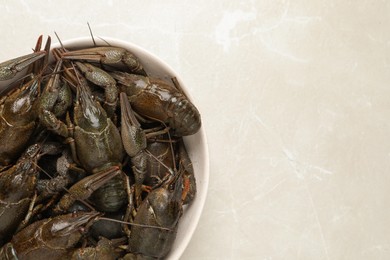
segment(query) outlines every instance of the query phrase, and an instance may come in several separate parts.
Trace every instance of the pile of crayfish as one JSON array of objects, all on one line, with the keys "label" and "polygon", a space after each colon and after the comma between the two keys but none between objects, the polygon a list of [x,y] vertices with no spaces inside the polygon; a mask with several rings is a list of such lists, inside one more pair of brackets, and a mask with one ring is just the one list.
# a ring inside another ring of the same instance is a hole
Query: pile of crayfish
[{"label": "pile of crayfish", "polygon": [[0,99],[0,259],[160,259],[168,254],[175,239],[179,221],[186,206],[192,202],[196,194],[196,185],[193,168],[182,137],[194,134],[201,128],[200,113],[187,97],[175,78],[167,79],[155,78],[146,71],[138,57],[128,50],[110,45],[79,49],[68,49],[63,46],[51,49],[50,36],[43,47],[41,35],[32,53],[0,63],[0,81],[14,81],[4,88]]}]

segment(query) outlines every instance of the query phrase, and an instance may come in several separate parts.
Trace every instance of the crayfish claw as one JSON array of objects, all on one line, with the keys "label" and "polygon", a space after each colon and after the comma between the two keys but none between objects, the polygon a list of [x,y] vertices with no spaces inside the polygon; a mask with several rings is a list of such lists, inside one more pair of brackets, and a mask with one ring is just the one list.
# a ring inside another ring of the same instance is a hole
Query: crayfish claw
[{"label": "crayfish claw", "polygon": [[46,55],[46,51],[39,51],[26,55],[0,63],[0,81],[3,81],[11,79],[16,76],[16,74],[24,69],[36,61],[40,59]]},{"label": "crayfish claw", "polygon": [[75,60],[82,60],[90,62],[94,62],[103,64],[108,65],[124,65],[132,71],[132,72],[146,76],[146,73],[142,65],[137,57],[132,53],[122,48],[109,46],[110,47],[97,47],[86,49],[73,51],[69,51],[62,54],[62,59]]}]

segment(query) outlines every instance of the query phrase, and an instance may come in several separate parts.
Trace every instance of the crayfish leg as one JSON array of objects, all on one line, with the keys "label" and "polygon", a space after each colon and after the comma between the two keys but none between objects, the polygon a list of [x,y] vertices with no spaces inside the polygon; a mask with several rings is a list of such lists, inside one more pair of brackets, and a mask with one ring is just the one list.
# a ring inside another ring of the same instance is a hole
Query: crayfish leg
[{"label": "crayfish leg", "polygon": [[122,172],[118,166],[114,166],[106,170],[104,170],[94,174],[88,176],[84,178],[69,188],[68,192],[64,195],[56,206],[54,212],[59,213],[66,212],[73,203],[77,200],[79,200],[83,202],[91,196],[93,192],[100,188],[106,183],[112,179],[117,176]]},{"label": "crayfish leg", "polygon": [[17,228],[15,233],[16,233],[25,227],[26,227],[30,220],[33,215],[34,206],[37,200],[37,192],[35,192],[33,197],[31,201],[29,206],[28,211],[24,219],[19,225]]}]

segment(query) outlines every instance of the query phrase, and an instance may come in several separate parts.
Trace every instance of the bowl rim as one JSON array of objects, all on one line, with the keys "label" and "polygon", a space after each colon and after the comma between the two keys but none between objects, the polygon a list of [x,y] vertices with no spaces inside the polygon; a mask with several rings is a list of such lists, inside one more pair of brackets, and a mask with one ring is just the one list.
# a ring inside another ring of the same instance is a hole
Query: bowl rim
[{"label": "bowl rim", "polygon": [[[186,144],[186,139],[197,136],[201,139],[202,155],[201,160],[203,163],[202,172],[203,178],[201,183],[197,179],[197,207],[192,214],[192,225],[187,229],[186,234],[187,234],[180,242],[179,246],[172,249],[165,258],[168,259],[179,259],[187,248],[194,234],[197,227],[205,205],[208,191],[210,169],[209,154],[209,149],[206,134],[203,121],[201,127],[198,132],[194,135],[182,138]],[[185,85],[180,75],[168,64],[156,55],[153,53],[134,43],[129,41],[104,36],[100,36],[95,39],[99,46],[103,46],[109,43],[113,43],[113,46],[121,47],[133,51],[141,53],[146,56],[157,62],[159,66],[163,66],[166,71],[171,75],[175,76],[180,84],[185,87],[182,89],[190,101],[194,101],[192,97]],[[78,37],[61,41],[63,46],[90,45],[93,47],[94,43],[91,37]],[[51,49],[61,47],[60,42],[54,42],[51,47]],[[187,207],[194,207],[193,203]],[[199,184],[201,184],[202,189],[199,189]],[[201,190],[202,194],[199,194],[199,190]],[[182,215],[186,213],[186,209]],[[200,110],[198,106],[196,107]],[[179,227],[180,229],[180,222]]]}]

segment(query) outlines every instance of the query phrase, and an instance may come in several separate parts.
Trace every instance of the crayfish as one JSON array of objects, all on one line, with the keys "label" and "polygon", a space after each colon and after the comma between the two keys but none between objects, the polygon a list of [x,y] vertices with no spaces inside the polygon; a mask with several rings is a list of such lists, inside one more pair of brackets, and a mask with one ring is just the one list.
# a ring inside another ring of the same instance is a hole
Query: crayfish
[{"label": "crayfish", "polygon": [[200,112],[187,97],[174,77],[169,81],[150,76],[142,61],[130,51],[116,46],[95,46],[91,48],[68,49],[64,46],[52,50],[50,36],[42,50],[42,36],[40,36],[32,53],[0,63],[0,81],[12,81],[5,89],[0,99],[0,259],[37,259],[41,258],[62,259],[162,259],[168,254],[175,239],[181,216],[186,213],[184,205],[190,205],[196,195],[196,180],[192,164],[182,137],[194,134],[201,128]]}]

